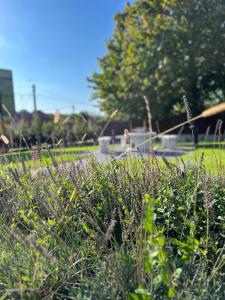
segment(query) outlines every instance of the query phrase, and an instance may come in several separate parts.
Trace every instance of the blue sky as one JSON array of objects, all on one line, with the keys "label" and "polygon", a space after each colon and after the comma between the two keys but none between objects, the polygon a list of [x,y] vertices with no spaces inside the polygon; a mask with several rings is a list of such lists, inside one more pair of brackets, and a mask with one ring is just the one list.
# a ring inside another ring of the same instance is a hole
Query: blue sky
[{"label": "blue sky", "polygon": [[75,111],[85,110],[91,112],[99,111],[95,107],[96,103],[90,100],[92,91],[88,87],[86,77],[90,76],[98,67],[97,57],[103,56],[106,51],[105,41],[112,35],[114,26],[113,16],[118,12],[123,10],[126,0],[0,0],[0,68],[13,70],[14,87],[16,98],[16,107],[18,111],[22,109],[33,110],[31,94],[31,85],[35,82],[37,90],[37,108],[47,112],[55,112],[57,108],[63,113],[68,113],[72,111],[72,105],[75,105]]}]

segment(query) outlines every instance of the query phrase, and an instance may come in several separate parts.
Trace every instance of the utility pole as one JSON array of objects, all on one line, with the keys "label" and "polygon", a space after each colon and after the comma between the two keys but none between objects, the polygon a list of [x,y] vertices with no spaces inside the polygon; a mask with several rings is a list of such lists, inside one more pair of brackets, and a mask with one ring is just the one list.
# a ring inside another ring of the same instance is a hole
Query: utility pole
[{"label": "utility pole", "polygon": [[36,95],[36,87],[34,83],[32,86],[33,101],[34,109],[35,114],[37,112],[37,108]]}]

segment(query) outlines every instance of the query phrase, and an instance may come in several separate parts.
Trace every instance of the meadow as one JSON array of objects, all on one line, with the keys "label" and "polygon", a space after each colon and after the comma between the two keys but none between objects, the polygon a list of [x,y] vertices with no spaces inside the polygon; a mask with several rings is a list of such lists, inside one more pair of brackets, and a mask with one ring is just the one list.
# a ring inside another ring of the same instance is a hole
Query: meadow
[{"label": "meadow", "polygon": [[0,172],[0,295],[1,299],[134,299],[224,299],[225,295],[224,285],[225,257],[224,231],[225,187],[224,157],[218,154],[213,170],[209,168],[212,152],[219,151],[224,155],[223,150],[206,150],[204,156],[200,148],[194,155],[191,164],[185,157],[175,160],[148,158],[113,160],[108,164],[98,164],[91,155],[88,165],[72,162],[69,167],[63,163],[60,167],[53,155],[49,155],[54,167],[47,166],[45,173],[34,173],[24,162],[21,169],[14,165]]}]

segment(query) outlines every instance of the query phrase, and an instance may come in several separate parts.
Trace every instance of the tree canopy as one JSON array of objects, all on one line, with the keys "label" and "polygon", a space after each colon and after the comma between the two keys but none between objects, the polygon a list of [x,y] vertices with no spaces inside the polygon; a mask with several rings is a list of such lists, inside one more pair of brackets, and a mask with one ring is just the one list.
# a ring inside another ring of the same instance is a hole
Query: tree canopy
[{"label": "tree canopy", "polygon": [[163,118],[170,113],[176,114],[183,111],[182,95],[186,93],[194,113],[199,113],[205,106],[222,101],[225,93],[225,53],[224,49],[225,41],[225,0],[136,0],[132,5],[127,3],[123,12],[115,15],[115,27],[113,36],[107,43],[107,52],[104,57],[99,59],[100,71],[95,73],[88,79],[94,91],[93,98],[98,100],[100,109],[110,114],[117,108],[123,116],[127,115],[131,118],[143,117],[146,113],[143,96],[147,96],[150,102],[153,117]]}]

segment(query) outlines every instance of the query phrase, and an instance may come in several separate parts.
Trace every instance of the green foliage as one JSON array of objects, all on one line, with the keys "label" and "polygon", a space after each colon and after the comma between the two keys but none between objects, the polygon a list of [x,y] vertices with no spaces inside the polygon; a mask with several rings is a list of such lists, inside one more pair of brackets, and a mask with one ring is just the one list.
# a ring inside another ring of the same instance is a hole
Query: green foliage
[{"label": "green foliage", "polygon": [[161,167],[157,159],[153,158],[113,161],[108,164],[99,164],[91,157],[87,166],[74,164],[66,168],[60,168],[54,160],[54,167],[41,170],[38,174],[29,169],[11,169],[0,172],[0,297],[6,299],[135,299],[224,299],[224,223],[225,195],[224,174],[207,175],[202,163],[191,167],[173,169]]},{"label": "green foliage", "polygon": [[224,54],[222,45],[225,41],[225,4],[224,0],[193,0],[187,1],[147,0],[137,0],[131,5],[127,4],[123,12],[116,15],[115,20],[116,24],[113,36],[108,42],[108,52],[98,61],[102,72],[95,72],[89,80],[95,92],[93,98],[100,100],[100,108],[109,114],[117,108],[124,115],[137,118],[145,116],[145,108],[143,95],[148,96],[153,116],[159,118],[167,116],[169,112],[177,113],[183,111],[182,95],[186,94],[189,98],[193,113],[199,113],[204,106],[211,105],[215,102],[223,101],[225,88],[224,81]]},{"label": "green foliage", "polygon": [[[98,136],[98,132],[100,131],[99,124],[100,117],[96,116],[89,115],[88,113],[82,112],[79,114],[67,115],[59,115],[59,122],[55,123],[54,120],[54,116],[50,115],[45,115],[40,112],[36,114],[30,115],[30,118],[24,119],[21,116],[21,119],[16,121],[8,117],[4,117],[4,126],[0,129],[1,133],[7,136],[10,141],[10,148],[16,148],[27,147],[27,143],[30,147],[31,146],[36,144],[36,142],[46,144],[56,145],[60,140],[62,144],[69,146],[73,145],[77,142],[84,142],[88,139],[96,140]],[[46,117],[48,121],[45,120]]]}]

